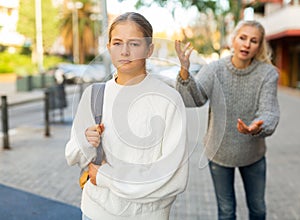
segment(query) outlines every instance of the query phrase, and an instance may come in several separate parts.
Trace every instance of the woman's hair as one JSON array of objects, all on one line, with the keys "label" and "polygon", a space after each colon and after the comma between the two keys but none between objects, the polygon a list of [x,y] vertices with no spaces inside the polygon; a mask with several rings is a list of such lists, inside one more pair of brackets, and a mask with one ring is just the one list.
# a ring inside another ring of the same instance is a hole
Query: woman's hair
[{"label": "woman's hair", "polygon": [[260,41],[259,44],[259,49],[256,55],[255,54],[255,59],[257,59],[259,61],[267,63],[271,63],[271,60],[272,52],[265,38],[265,30],[263,26],[258,22],[253,20],[241,20],[236,26],[233,32],[232,37],[232,39],[233,41],[238,34],[242,27],[249,26],[257,28],[261,35]]},{"label": "woman's hair", "polygon": [[130,21],[135,22],[133,23],[137,24],[140,30],[143,34],[146,40],[148,47],[152,42],[153,29],[152,26],[146,18],[142,15],[138,13],[134,12],[127,12],[117,17],[110,26],[108,38],[109,36],[109,43],[111,40],[111,33],[117,25],[123,22]]}]

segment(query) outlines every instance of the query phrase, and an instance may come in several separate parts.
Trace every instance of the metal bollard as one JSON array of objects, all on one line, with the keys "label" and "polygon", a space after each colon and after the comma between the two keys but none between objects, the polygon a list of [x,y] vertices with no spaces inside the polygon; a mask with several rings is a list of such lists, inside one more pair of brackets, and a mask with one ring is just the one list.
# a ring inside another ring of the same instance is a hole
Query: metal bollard
[{"label": "metal bollard", "polygon": [[8,123],[8,112],[7,107],[8,109],[7,100],[7,96],[1,96],[1,103],[2,121],[3,140],[4,149],[10,149],[9,142],[9,137],[8,132],[9,128]]},{"label": "metal bollard", "polygon": [[50,129],[49,114],[50,109],[49,100],[49,94],[50,94],[48,90],[48,88],[45,92],[45,97],[44,102],[45,100],[44,108],[45,124],[45,136],[48,137],[50,136]]}]

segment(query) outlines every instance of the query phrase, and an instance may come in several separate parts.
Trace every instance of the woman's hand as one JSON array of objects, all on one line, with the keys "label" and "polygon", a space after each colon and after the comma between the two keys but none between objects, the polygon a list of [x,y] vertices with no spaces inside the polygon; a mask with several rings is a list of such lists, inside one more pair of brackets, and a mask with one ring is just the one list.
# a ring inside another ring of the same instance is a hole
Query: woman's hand
[{"label": "woman's hand", "polygon": [[99,146],[100,142],[100,137],[104,130],[104,125],[102,124],[97,124],[99,125],[94,125],[86,129],[85,134],[86,137],[88,141],[92,146],[97,147]]},{"label": "woman's hand", "polygon": [[262,129],[263,121],[261,120],[253,122],[250,126],[248,126],[240,119],[238,119],[237,126],[237,128],[240,133],[247,134],[255,135],[259,133]]},{"label": "woman's hand", "polygon": [[178,57],[180,61],[181,66],[180,73],[180,77],[184,80],[188,79],[189,75],[189,73],[188,71],[190,66],[190,62],[189,59],[191,54],[193,50],[192,46],[191,48],[191,43],[189,42],[182,48],[181,44],[182,45],[181,41],[177,40],[175,40],[175,49]]},{"label": "woman's hand", "polygon": [[88,166],[88,173],[90,180],[91,183],[95,185],[97,185],[96,180],[97,173],[100,166],[93,163],[90,163]]}]

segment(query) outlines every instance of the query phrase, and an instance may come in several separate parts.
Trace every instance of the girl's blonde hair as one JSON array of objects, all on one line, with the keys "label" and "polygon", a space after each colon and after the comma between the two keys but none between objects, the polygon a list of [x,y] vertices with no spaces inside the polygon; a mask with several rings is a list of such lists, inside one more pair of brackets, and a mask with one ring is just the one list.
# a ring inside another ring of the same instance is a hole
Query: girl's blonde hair
[{"label": "girl's blonde hair", "polygon": [[142,15],[138,13],[134,12],[128,12],[118,16],[113,22],[110,27],[109,30],[108,34],[109,42],[111,42],[111,34],[114,29],[118,24],[126,21],[130,21],[134,22],[138,26],[140,30],[143,34],[145,38],[148,45],[149,46],[152,42],[153,29],[152,26],[148,20]]},{"label": "girl's blonde hair", "polygon": [[261,36],[259,44],[259,49],[257,53],[254,58],[259,61],[271,64],[272,53],[271,49],[268,44],[265,38],[265,30],[261,23],[257,22],[259,21],[249,20],[241,20],[236,26],[232,34],[232,41],[233,41],[241,29],[242,28],[246,26],[249,26],[257,28],[261,34]]}]

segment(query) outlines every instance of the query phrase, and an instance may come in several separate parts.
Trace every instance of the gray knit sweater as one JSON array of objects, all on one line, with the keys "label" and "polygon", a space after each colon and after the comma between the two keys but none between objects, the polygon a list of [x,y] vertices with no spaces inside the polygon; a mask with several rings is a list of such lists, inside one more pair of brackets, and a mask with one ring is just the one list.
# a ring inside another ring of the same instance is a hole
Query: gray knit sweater
[{"label": "gray knit sweater", "polygon": [[[265,138],[273,133],[279,121],[280,112],[277,97],[277,89],[278,73],[274,66],[253,60],[250,66],[244,69],[238,69],[234,67],[231,61],[231,56],[229,56],[204,66],[195,77],[190,76],[188,80],[182,80],[178,75],[177,80],[176,89],[180,92],[187,107],[203,106],[209,100],[210,109],[208,130],[204,139],[205,152],[209,160],[224,166],[232,167],[249,165],[259,160],[265,155],[266,149]],[[241,119],[249,126],[253,121],[260,120],[264,120],[262,132],[254,136],[238,133],[237,126],[237,118]]]}]

